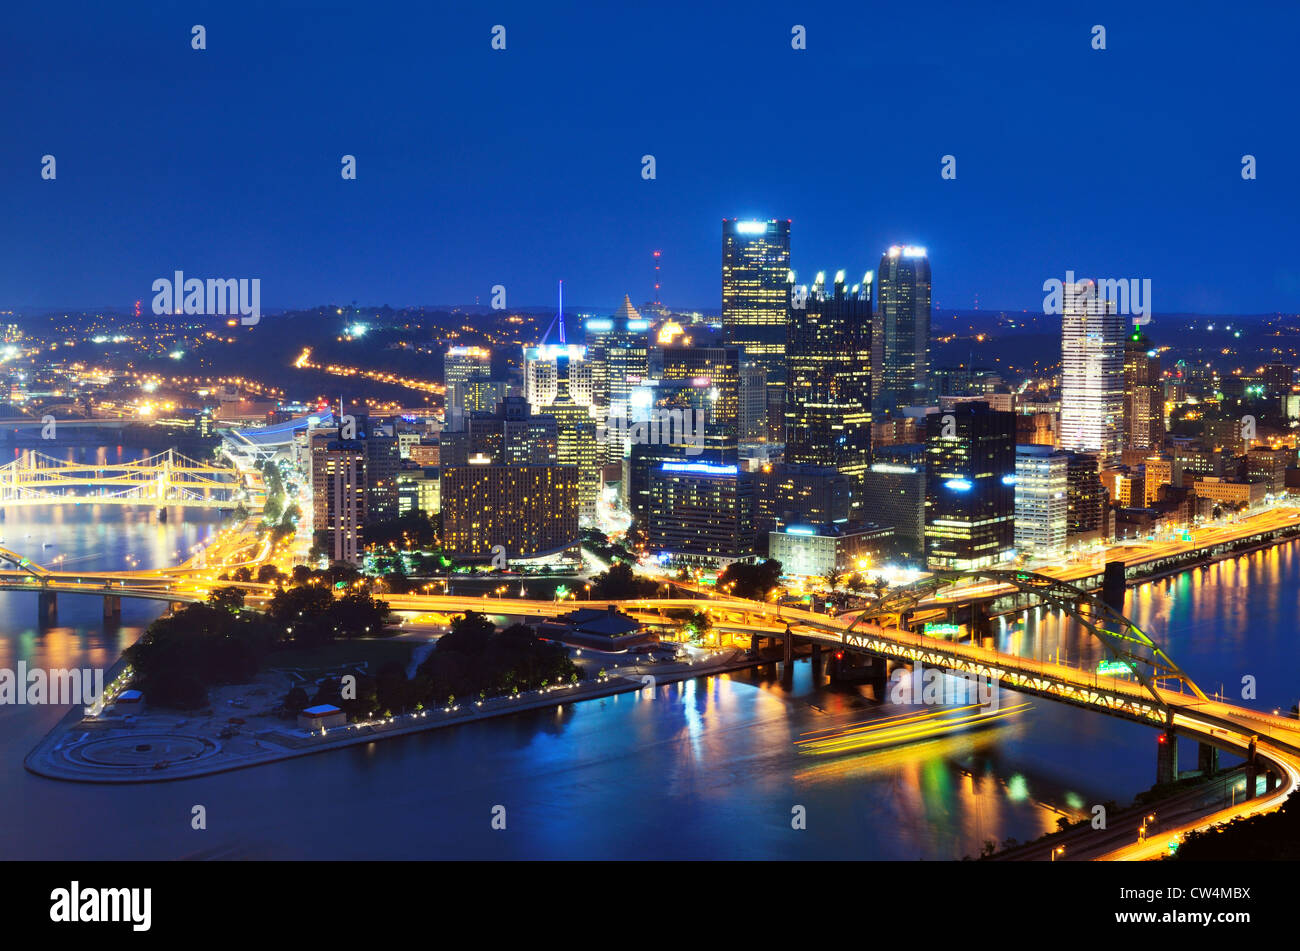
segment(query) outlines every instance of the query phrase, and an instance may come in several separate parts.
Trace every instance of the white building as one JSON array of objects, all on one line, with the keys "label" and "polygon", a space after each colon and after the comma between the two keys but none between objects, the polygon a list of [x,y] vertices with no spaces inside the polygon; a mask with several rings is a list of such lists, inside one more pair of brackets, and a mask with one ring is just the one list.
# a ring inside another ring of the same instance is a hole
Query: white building
[{"label": "white building", "polygon": [[1051,557],[1064,551],[1066,543],[1068,494],[1068,457],[1066,453],[1042,445],[1017,445],[1016,450],[1015,516],[1014,530],[1015,546],[1019,553],[1035,557]]},{"label": "white building", "polygon": [[1124,348],[1127,318],[1116,313],[1114,303],[1099,299],[1094,281],[1064,284],[1062,307],[1062,366],[1060,438],[1061,449],[1098,454],[1103,467],[1119,460],[1123,443],[1124,397]]}]

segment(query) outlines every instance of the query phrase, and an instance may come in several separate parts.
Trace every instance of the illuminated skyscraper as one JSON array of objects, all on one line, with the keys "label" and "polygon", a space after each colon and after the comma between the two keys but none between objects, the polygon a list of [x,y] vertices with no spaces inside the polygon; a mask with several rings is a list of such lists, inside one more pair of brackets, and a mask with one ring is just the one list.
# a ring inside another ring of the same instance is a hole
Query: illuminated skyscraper
[{"label": "illuminated skyscraper", "polygon": [[878,412],[908,406],[923,405],[928,402],[928,374],[930,363],[931,273],[925,247],[893,246],[882,256],[878,276],[879,281],[875,351],[877,358],[873,366],[873,404]]},{"label": "illuminated skyscraper", "polygon": [[724,218],[722,260],[722,316],[727,342],[742,349],[748,359],[763,366],[767,374],[768,398],[768,439],[774,442],[783,441],[784,388],[786,379],[785,356],[790,260],[790,220],[746,221]]},{"label": "illuminated skyscraper", "polygon": [[1016,450],[1016,475],[1014,493],[1015,515],[1015,545],[1018,552],[1038,557],[1049,557],[1061,554],[1065,550],[1068,522],[1068,454],[1043,445],[1017,445]]},{"label": "illuminated skyscraper", "polygon": [[1119,460],[1123,440],[1125,377],[1124,373],[1126,317],[1117,314],[1113,303],[1099,298],[1094,281],[1065,284],[1062,302],[1062,365],[1060,439],[1062,449],[1097,454],[1102,469]]},{"label": "illuminated skyscraper", "polygon": [[962,403],[948,412],[927,415],[925,536],[927,563],[930,568],[964,570],[994,566],[1014,555],[1014,489],[1016,466],[1015,419],[1012,413],[992,411],[985,403]]},{"label": "illuminated skyscraper", "polygon": [[861,517],[862,478],[871,462],[871,326],[873,273],[867,272],[862,283],[847,287],[842,270],[828,289],[821,274],[810,290],[799,289],[792,297],[786,355],[788,370],[785,411],[786,448],[785,459],[790,463],[834,468],[850,479],[853,517]]},{"label": "illuminated skyscraper", "polygon": [[444,382],[446,386],[446,405],[448,417],[452,415],[452,407],[464,409],[468,385],[472,380],[487,381],[491,375],[491,354],[489,349],[478,347],[454,346],[448,348],[444,356]]},{"label": "illuminated skyscraper", "polygon": [[1165,434],[1163,384],[1159,355],[1151,346],[1150,340],[1135,326],[1125,341],[1124,379],[1125,383],[1124,416],[1125,449],[1158,449],[1162,447]]}]

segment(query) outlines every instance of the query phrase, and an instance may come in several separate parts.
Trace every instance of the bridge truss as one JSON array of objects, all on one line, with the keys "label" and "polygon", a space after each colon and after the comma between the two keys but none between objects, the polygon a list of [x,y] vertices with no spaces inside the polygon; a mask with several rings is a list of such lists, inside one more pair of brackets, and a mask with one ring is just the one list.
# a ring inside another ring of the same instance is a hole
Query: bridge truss
[{"label": "bridge truss", "polygon": [[0,467],[0,506],[42,505],[75,502],[103,504],[230,508],[240,485],[239,473],[233,468],[195,461],[171,448],[136,461],[123,463],[78,463],[57,459],[37,451],[26,451],[17,459]]}]

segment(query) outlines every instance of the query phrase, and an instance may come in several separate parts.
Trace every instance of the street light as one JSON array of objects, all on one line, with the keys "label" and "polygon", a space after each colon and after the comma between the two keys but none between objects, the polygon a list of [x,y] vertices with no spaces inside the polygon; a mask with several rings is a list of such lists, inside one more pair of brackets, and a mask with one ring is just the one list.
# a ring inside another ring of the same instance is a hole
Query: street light
[{"label": "street light", "polygon": [[1065,846],[1059,846],[1052,850],[1051,856],[1052,855],[1051,861],[1055,861],[1058,854],[1063,854],[1065,850]]}]

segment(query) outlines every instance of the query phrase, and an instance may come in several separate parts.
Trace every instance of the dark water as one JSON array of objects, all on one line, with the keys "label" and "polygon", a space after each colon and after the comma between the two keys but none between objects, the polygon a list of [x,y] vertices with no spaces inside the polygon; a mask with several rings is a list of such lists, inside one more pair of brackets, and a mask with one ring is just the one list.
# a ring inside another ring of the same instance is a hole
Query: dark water
[{"label": "dark water", "polygon": [[[949,859],[976,854],[986,839],[1032,838],[1095,802],[1126,801],[1155,780],[1155,735],[1153,730],[1042,700],[1003,727],[875,752],[811,756],[794,745],[801,734],[918,709],[866,704],[857,691],[814,690],[806,663],[789,691],[753,671],[661,687],[655,697],[623,695],[189,781],[119,787],[62,783],[26,774],[21,759],[65,712],[58,707],[0,706],[0,856],[8,858],[169,858],[207,856],[339,859],[468,857]],[[1256,676],[1260,707],[1289,706],[1296,698],[1296,610],[1300,589],[1300,558],[1293,544],[1131,591],[1130,612],[1208,690],[1239,691],[1242,675]],[[119,567],[130,553],[145,567],[172,562],[174,554],[217,530],[217,517],[198,514],[160,526],[149,511],[83,508],[10,510],[0,531],[8,546],[38,559],[55,551],[88,568]],[[34,594],[0,593],[0,667],[108,665],[163,606],[124,600],[122,630],[104,632],[99,599],[60,596],[60,627],[38,631]],[[1101,657],[1063,619],[1029,613],[1023,625],[1006,625],[1003,642],[1094,663]],[[190,829],[191,808],[206,806],[208,829]],[[506,830],[491,829],[493,807],[505,806]],[[790,828],[795,806],[806,811],[806,830]],[[1195,763],[1194,746],[1183,745],[1184,766]]]}]

